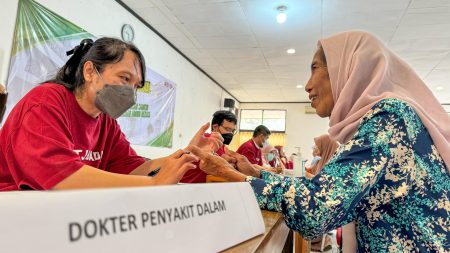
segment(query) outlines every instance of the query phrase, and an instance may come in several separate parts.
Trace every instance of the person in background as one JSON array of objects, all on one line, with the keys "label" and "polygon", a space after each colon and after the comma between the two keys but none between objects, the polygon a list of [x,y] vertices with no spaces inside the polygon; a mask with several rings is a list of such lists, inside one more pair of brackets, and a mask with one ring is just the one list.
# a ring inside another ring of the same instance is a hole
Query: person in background
[{"label": "person in background", "polygon": [[[198,160],[187,150],[179,150],[166,157],[147,161],[133,150],[121,130],[116,119],[135,104],[137,88],[142,87],[145,81],[145,61],[139,49],[133,45],[117,39],[104,37],[94,41],[86,39],[66,54],[72,55],[53,79],[35,87],[22,98],[11,111],[0,132],[0,191],[96,188],[173,184],[178,183],[186,171],[196,167],[192,163]],[[223,140],[220,135],[214,134],[209,138],[204,137],[204,133],[209,127],[209,123],[202,126],[191,141],[191,145],[196,145],[208,152],[216,151]],[[154,177],[147,176],[150,172],[159,171]]]},{"label": "person in background", "polygon": [[314,139],[315,144],[313,148],[313,158],[311,162],[309,167],[306,168],[306,177],[311,178],[318,174],[323,167],[331,158],[336,151],[339,146],[339,143],[331,139],[328,134],[325,134],[315,138]]},{"label": "person in background", "polygon": [[2,123],[3,117],[6,110],[6,105],[7,99],[8,93],[7,95],[6,87],[2,84],[0,84],[0,124]]},{"label": "person in background", "polygon": [[[215,151],[215,154],[224,158],[231,163],[236,164],[236,160],[225,153],[226,145],[230,144],[236,132],[237,118],[233,113],[229,111],[222,110],[214,112],[211,124],[211,132],[220,134],[223,138],[223,143],[217,151]],[[198,162],[196,169],[188,170],[180,181],[182,183],[205,183],[207,174],[198,168]],[[205,137],[210,137],[211,134],[205,133]]]},{"label": "person in background", "polygon": [[296,162],[297,162],[298,156],[296,153],[292,153],[289,158],[288,162],[289,166],[287,166],[291,169],[293,169],[295,161]]},{"label": "person in background", "polygon": [[283,146],[279,145],[276,145],[275,148],[277,149],[279,156],[281,162],[285,168],[288,168],[288,158],[287,158],[285,153],[284,150]]},{"label": "person in background", "polygon": [[262,167],[263,165],[262,155],[261,150],[264,146],[268,144],[268,140],[270,136],[271,132],[267,127],[263,125],[258,125],[255,129],[253,133],[253,137],[249,140],[245,142],[240,146],[236,152],[244,156],[248,159],[250,163],[255,164]]},{"label": "person in background", "polygon": [[343,252],[450,252],[450,127],[450,118],[431,91],[412,69],[372,34],[360,30],[336,34],[320,40],[311,65],[311,76],[305,88],[309,95],[312,106],[320,117],[330,117],[329,136],[342,144],[335,154],[313,179],[285,177],[247,167],[248,171],[237,172],[232,166],[197,148],[192,148],[193,153],[201,159],[200,168],[211,174],[219,174],[230,181],[248,181],[252,187],[261,208],[283,213],[287,225],[307,239],[312,239],[344,225],[354,223],[354,233],[355,244],[350,243],[345,250],[346,238],[343,230]]},{"label": "person in background", "polygon": [[[313,155],[313,159],[310,164],[310,167],[306,168],[305,172],[305,176],[310,179],[317,175],[320,171],[327,163],[332,157],[334,153],[335,153],[339,146],[338,142],[332,140],[328,134],[325,134],[314,138],[314,144],[312,155]],[[311,251],[321,252],[329,250],[332,248],[332,239],[327,233],[312,240],[311,241]],[[322,243],[323,240],[325,240],[323,244]]]},{"label": "person in background", "polygon": [[262,150],[263,167],[267,170],[277,173],[281,173],[285,168],[280,159],[278,152],[279,151],[272,146],[273,145],[268,144],[263,147]]},{"label": "person in background", "polygon": [[263,163],[262,167],[274,167],[275,163],[276,153],[277,151],[272,145],[268,144],[261,149],[261,155]]}]

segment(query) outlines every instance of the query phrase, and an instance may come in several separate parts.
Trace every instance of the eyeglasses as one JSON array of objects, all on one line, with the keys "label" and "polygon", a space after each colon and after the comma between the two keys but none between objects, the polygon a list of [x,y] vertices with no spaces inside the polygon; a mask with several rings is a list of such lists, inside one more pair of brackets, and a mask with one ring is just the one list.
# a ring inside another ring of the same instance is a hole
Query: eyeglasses
[{"label": "eyeglasses", "polygon": [[222,125],[219,126],[221,127],[227,131],[228,132],[233,134],[234,136],[236,134],[237,130],[232,128],[226,127],[225,127]]}]

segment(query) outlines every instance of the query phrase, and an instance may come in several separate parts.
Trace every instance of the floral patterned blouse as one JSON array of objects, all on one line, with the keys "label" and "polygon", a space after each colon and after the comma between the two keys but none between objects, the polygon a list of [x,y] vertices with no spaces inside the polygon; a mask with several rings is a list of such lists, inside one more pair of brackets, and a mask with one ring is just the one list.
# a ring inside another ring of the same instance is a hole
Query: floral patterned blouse
[{"label": "floral patterned blouse", "polygon": [[255,193],[261,208],[282,212],[289,227],[301,233],[305,238],[310,239],[342,226],[352,221],[356,221],[357,229],[358,252],[450,252],[450,175],[428,132],[415,112],[410,106],[399,100],[390,98],[379,101],[362,119],[358,131],[351,140],[339,148],[326,166],[313,179],[285,177],[261,171],[261,178],[247,177]]}]

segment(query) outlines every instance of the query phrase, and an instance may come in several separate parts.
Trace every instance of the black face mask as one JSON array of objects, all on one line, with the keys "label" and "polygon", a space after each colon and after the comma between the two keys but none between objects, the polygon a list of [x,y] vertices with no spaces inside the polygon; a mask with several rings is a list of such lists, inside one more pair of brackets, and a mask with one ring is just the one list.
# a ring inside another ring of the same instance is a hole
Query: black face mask
[{"label": "black face mask", "polygon": [[224,145],[228,145],[230,144],[232,140],[234,135],[231,133],[227,133],[225,134],[221,134],[221,135],[224,139],[223,143]]}]

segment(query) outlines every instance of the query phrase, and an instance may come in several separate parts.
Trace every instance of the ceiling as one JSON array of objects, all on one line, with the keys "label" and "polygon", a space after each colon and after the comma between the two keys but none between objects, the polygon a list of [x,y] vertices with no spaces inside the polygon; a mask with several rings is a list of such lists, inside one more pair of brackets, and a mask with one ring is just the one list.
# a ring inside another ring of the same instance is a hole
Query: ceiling
[{"label": "ceiling", "polygon": [[[260,0],[122,0],[122,2],[154,28],[184,54],[241,102],[309,102],[304,88],[295,88],[299,85],[305,85],[309,77],[309,66],[319,38],[338,32],[353,29],[362,29],[375,33],[395,52],[405,59],[426,83],[438,98],[441,103],[450,104],[450,0]],[[287,21],[283,24],[276,23],[277,5],[287,5]],[[288,48],[294,48],[297,52],[292,55],[285,53]]]}]

